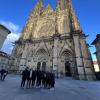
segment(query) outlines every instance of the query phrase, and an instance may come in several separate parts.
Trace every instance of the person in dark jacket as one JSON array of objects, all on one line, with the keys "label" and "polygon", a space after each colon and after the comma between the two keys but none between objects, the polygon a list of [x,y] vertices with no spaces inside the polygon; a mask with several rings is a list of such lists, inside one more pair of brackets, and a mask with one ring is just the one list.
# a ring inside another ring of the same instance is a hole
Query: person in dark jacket
[{"label": "person in dark jacket", "polygon": [[46,73],[46,80],[45,78],[46,84],[46,88],[48,88],[49,90],[50,86],[50,72],[48,70]]},{"label": "person in dark jacket", "polygon": [[51,80],[50,78],[51,81],[50,85],[51,83],[51,88],[55,88],[55,74],[53,73],[52,72],[50,76]]},{"label": "person in dark jacket", "polygon": [[0,81],[1,79],[1,68],[0,70]]},{"label": "person in dark jacket", "polygon": [[3,82],[4,81],[6,76],[7,76],[8,73],[9,72],[4,69],[1,69],[0,74],[1,72],[1,78],[0,78]]},{"label": "person in dark jacket", "polygon": [[37,83],[36,81],[36,86],[39,87],[41,86],[41,79],[42,79],[41,75],[41,71],[39,70],[37,70],[36,73]]},{"label": "person in dark jacket", "polygon": [[29,85],[28,83],[30,89],[32,87],[33,79],[34,81],[33,77],[34,79],[33,71],[32,67],[29,71]]},{"label": "person in dark jacket", "polygon": [[33,70],[32,73],[32,86],[36,85],[35,84],[36,78],[36,70]]},{"label": "person in dark jacket", "polygon": [[45,87],[46,85],[46,72],[45,71],[41,71],[41,76],[42,80],[41,78],[42,83],[42,87]]},{"label": "person in dark jacket", "polygon": [[27,73],[26,78],[26,82],[27,80],[26,84],[26,88],[30,88],[30,71],[29,68],[27,72],[26,75]]},{"label": "person in dark jacket", "polygon": [[29,67],[25,68],[26,69],[22,72],[22,76],[21,87],[24,87],[25,85],[26,80],[27,80],[28,68]]}]

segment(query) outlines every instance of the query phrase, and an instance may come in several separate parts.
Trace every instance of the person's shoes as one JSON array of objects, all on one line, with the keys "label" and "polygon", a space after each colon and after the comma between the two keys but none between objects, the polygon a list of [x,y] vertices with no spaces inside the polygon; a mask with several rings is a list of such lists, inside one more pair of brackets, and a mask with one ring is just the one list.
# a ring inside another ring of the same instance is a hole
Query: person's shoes
[{"label": "person's shoes", "polygon": [[54,91],[56,89],[54,88],[50,88],[51,91]]}]

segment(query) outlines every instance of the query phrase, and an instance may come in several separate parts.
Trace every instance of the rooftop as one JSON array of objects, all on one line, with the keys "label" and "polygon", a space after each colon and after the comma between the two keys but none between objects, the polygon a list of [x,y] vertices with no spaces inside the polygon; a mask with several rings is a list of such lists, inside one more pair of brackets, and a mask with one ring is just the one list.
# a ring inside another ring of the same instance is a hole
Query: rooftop
[{"label": "rooftop", "polygon": [[6,53],[2,51],[0,51],[0,56],[7,58],[11,58],[9,57],[11,56]]},{"label": "rooftop", "polygon": [[6,32],[7,30],[9,35],[11,32],[9,29],[4,26],[5,25],[0,24],[0,27],[6,30]]}]

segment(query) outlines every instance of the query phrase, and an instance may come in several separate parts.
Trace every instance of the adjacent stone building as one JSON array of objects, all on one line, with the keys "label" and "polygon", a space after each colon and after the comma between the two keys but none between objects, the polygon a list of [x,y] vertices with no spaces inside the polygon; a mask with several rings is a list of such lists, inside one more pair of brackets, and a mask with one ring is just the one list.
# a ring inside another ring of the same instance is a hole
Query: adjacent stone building
[{"label": "adjacent stone building", "polygon": [[10,69],[10,55],[7,54],[7,53],[0,51],[0,69],[3,69],[1,68],[8,70]]},{"label": "adjacent stone building", "polygon": [[24,28],[23,29],[22,34],[18,41],[15,42],[15,46],[12,52],[12,70],[22,70],[27,66],[29,66],[35,69],[39,69],[45,71],[52,71],[59,75],[61,74],[66,76],[70,76],[77,79],[90,80],[96,79],[95,78],[93,65],[89,49],[88,48],[86,41],[86,37],[80,26],[78,19],[72,6],[72,4],[71,0],[59,0],[57,4],[57,6],[55,10],[52,8],[50,4],[49,3],[45,9],[44,5],[43,0],[38,0],[36,7],[34,8],[33,9],[28,19]]},{"label": "adjacent stone building", "polygon": [[8,35],[9,34],[11,33],[10,30],[9,30],[4,26],[0,24],[0,50],[2,47],[4,42]]},{"label": "adjacent stone building", "polygon": [[96,52],[95,52],[99,66],[99,70],[100,68],[100,35],[99,33],[96,37],[96,38],[93,42],[92,44],[95,45],[96,49]]}]

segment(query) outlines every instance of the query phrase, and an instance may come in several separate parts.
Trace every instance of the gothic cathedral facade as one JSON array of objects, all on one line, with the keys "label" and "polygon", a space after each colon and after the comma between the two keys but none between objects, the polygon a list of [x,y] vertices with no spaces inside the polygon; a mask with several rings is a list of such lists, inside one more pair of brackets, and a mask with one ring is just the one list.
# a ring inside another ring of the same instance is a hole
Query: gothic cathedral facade
[{"label": "gothic cathedral facade", "polygon": [[78,19],[75,14],[75,12],[72,5],[72,1],[70,0],[58,0],[58,2],[55,10],[54,10],[49,3],[47,7],[44,7],[44,5],[43,0],[38,0],[36,7],[34,8],[33,9],[28,19],[20,37],[18,41],[15,42],[15,44],[14,48],[12,52],[12,70],[16,69],[17,70],[22,70],[27,66],[31,67],[35,69],[39,69],[45,71],[53,71],[56,73],[60,75],[70,76],[77,79],[87,80],[91,80],[95,79],[94,70],[91,55],[88,46],[86,42],[86,37],[80,26]]}]

